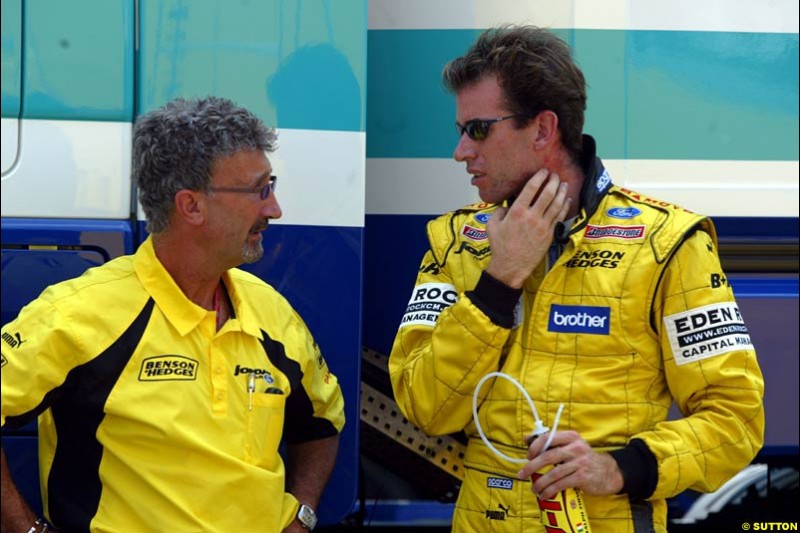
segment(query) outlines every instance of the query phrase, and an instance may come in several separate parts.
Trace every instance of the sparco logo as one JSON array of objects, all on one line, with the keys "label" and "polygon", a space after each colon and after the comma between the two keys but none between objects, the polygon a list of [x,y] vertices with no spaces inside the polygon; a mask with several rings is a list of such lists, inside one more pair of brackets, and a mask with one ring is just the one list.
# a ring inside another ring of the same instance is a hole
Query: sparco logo
[{"label": "sparco logo", "polygon": [[625,252],[605,250],[594,250],[592,251],[578,251],[563,265],[567,268],[604,268],[613,269],[618,267],[620,260],[625,256]]},{"label": "sparco logo", "polygon": [[198,362],[187,357],[176,355],[163,355],[154,357],[146,358],[143,361],[139,376],[139,381],[189,381],[196,380],[197,376]]},{"label": "sparco logo", "polygon": [[596,184],[596,188],[598,192],[602,192],[611,184],[611,179],[606,169],[604,169],[602,173],[598,179]]},{"label": "sparco logo", "polygon": [[513,480],[505,478],[501,478],[489,477],[487,480],[487,487],[491,488],[495,488],[507,490],[511,490],[513,487]]},{"label": "sparco logo", "polygon": [[585,233],[585,238],[595,240],[607,238],[611,238],[631,240],[640,239],[644,236],[645,225],[619,226],[614,225],[600,226],[587,225]]},{"label": "sparco logo", "polygon": [[566,333],[578,333],[604,335],[608,335],[610,330],[610,307],[583,306],[569,306],[554,304],[551,307],[549,320],[548,331]]},{"label": "sparco logo", "polygon": [[9,332],[2,332],[2,339],[13,348],[17,348],[26,341],[21,338],[19,331],[12,336]]}]

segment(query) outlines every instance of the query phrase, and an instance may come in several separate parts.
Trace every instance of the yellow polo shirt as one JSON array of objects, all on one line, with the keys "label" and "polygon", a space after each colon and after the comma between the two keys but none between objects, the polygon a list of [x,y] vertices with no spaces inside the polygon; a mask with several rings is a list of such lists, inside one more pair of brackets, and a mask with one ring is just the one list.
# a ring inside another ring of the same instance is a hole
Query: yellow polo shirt
[{"label": "yellow polo shirt", "polygon": [[302,442],[335,435],[344,425],[342,393],[304,322],[281,295],[255,276],[234,268],[223,276],[235,313],[217,333],[214,314],[188,300],[156,257],[149,238],[134,255],[118,258],[75,279],[49,287],[2,330],[2,425],[17,428],[39,414],[39,445],[42,494],[46,515],[55,526],[68,531],[129,532],[182,532],[281,531],[293,518],[299,504],[284,488],[284,465],[278,452],[279,442]]}]

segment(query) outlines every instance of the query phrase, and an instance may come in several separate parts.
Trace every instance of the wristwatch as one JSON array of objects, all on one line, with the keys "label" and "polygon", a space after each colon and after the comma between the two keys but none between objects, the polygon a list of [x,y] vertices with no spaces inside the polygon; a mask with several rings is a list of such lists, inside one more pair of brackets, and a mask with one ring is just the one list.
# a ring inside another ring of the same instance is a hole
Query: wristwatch
[{"label": "wristwatch", "polygon": [[296,518],[300,522],[301,526],[310,531],[314,529],[317,523],[317,517],[315,511],[310,507],[304,504],[301,504],[298,512]]}]

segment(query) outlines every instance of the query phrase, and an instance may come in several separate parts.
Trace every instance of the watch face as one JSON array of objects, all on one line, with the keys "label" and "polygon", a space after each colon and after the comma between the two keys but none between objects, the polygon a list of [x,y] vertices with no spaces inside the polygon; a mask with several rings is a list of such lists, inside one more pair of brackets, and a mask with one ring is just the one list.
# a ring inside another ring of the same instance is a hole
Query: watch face
[{"label": "watch face", "polygon": [[308,506],[301,504],[297,516],[297,518],[303,526],[304,525],[307,529],[311,530],[315,527],[317,522],[317,518],[315,512]]}]

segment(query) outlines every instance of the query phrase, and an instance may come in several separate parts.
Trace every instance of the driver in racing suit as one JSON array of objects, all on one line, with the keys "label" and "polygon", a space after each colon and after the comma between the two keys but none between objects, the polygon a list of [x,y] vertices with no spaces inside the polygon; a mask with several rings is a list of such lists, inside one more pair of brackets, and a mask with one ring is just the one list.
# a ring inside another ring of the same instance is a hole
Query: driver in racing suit
[{"label": "driver in racing suit", "polygon": [[[403,415],[431,436],[466,431],[465,477],[455,508],[453,531],[544,531],[535,498],[549,499],[566,487],[581,488],[592,532],[667,531],[666,499],[687,489],[713,491],[749,463],[764,443],[763,380],[748,332],[720,265],[713,222],[680,207],[615,186],[596,153],[594,139],[581,133],[586,86],[564,43],[545,30],[529,27],[505,27],[485,32],[469,52],[445,67],[445,82],[456,94],[458,126],[461,136],[454,158],[465,162],[483,202],[441,216],[428,224],[429,246],[391,352],[389,367],[394,393]],[[545,424],[551,426],[560,403],[566,406],[549,450],[542,452],[544,438],[526,442],[535,420],[519,392],[505,379],[491,382],[480,391],[478,416],[490,442],[507,455],[531,459],[523,468],[494,455],[479,438],[472,417],[472,395],[481,377],[498,369],[516,379],[530,394]],[[555,65],[557,80],[527,85],[533,105],[520,98],[514,81]],[[530,475],[547,464],[556,466],[532,485]],[[673,400],[684,417],[667,420]]]}]

